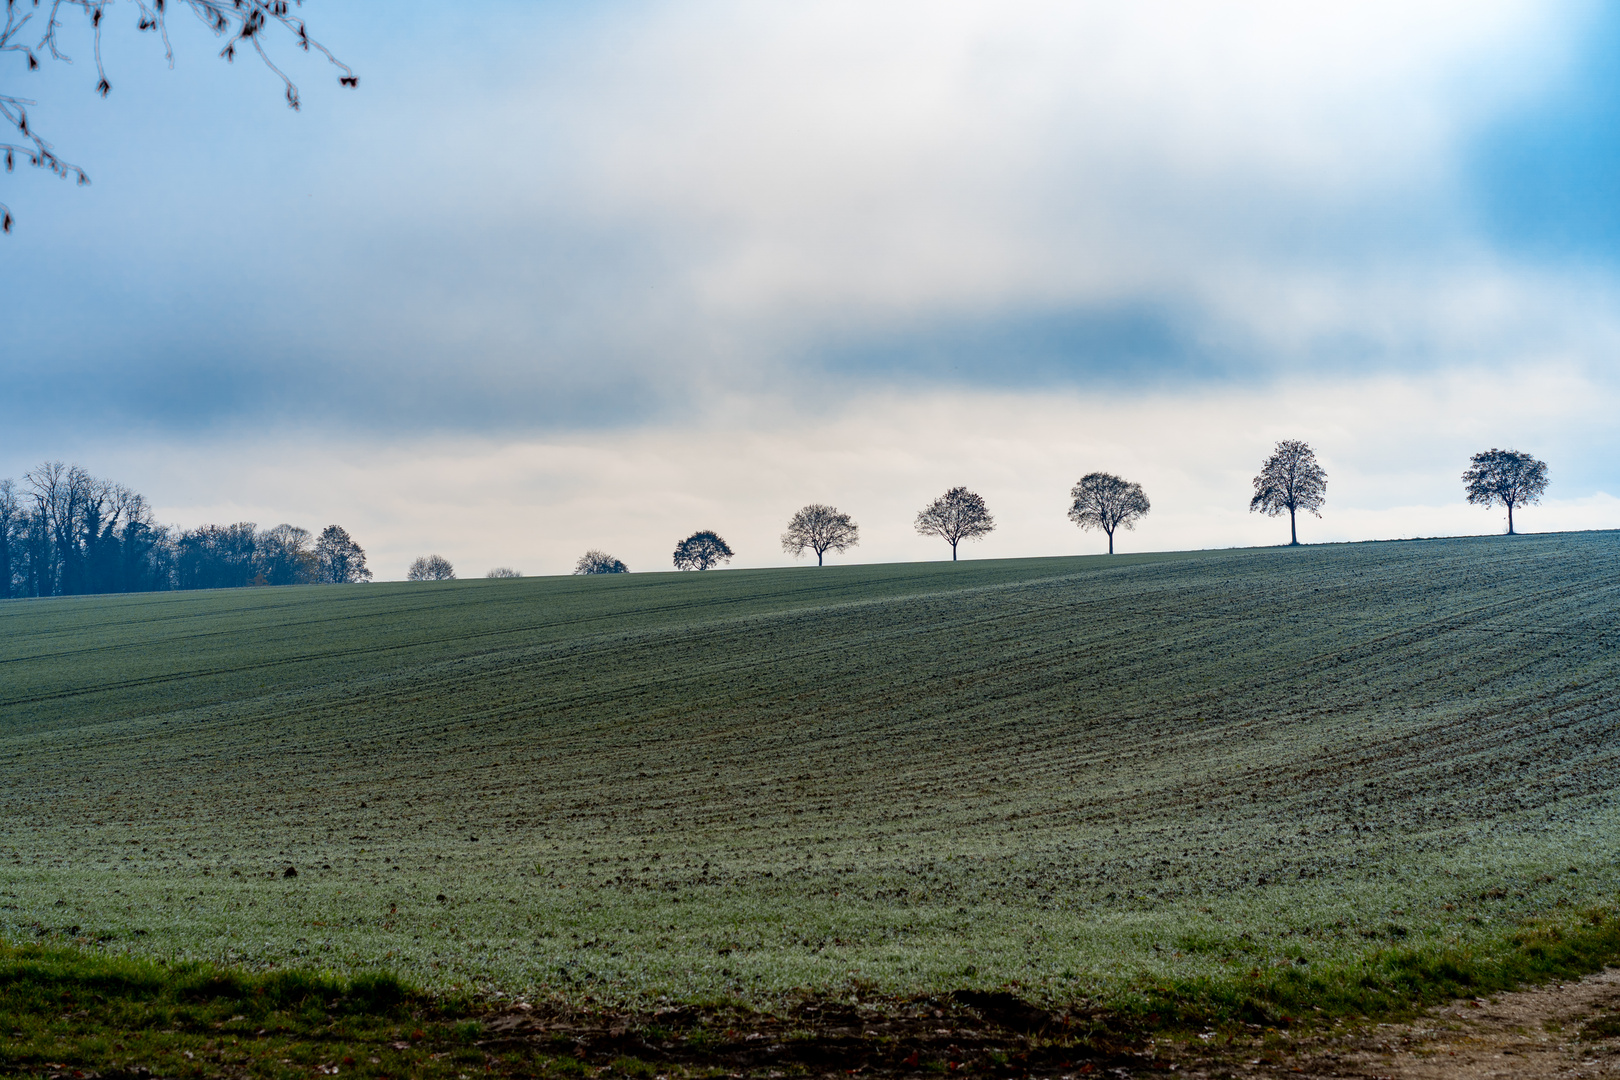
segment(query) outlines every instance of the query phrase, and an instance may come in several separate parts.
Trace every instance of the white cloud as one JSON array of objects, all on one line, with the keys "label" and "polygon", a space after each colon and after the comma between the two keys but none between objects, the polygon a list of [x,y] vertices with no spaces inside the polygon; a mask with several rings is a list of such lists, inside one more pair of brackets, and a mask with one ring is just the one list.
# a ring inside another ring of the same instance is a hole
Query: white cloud
[{"label": "white cloud", "polygon": [[[1518,264],[1483,242],[1469,217],[1463,156],[1478,131],[1556,85],[1593,8],[1580,3],[1102,3],[831,0],[824,4],[696,0],[571,7],[513,4],[474,16],[423,3],[382,32],[361,8],[323,12],[322,36],[363,71],[362,90],[337,96],[324,69],[299,68],[311,105],[291,118],[253,70],[213,63],[202,32],[181,44],[179,72],[156,71],[148,54],[119,58],[130,78],[109,101],[83,105],[127,156],[103,161],[95,188],[57,194],[58,220],[32,220],[0,282],[14,309],[11,407],[0,453],[36,456],[57,432],[78,448],[94,429],[149,422],[172,431],[286,424],[364,431],[418,460],[446,446],[417,432],[499,432],[503,446],[542,445],[586,424],[656,424],[625,439],[680,438],[680,411],[793,407],[856,410],[899,368],[946,400],[941,366],[907,368],[884,350],[997,320],[1144,309],[1173,323],[1171,357],[1151,357],[1118,381],[1147,388],[1198,375],[1219,401],[1223,379],[1460,369],[1492,373],[1533,361],[1601,379],[1620,337],[1615,281],[1603,267]],[[984,333],[973,377],[990,386],[1050,385],[1078,402],[1089,377],[1126,366],[1103,345],[1082,361],[1040,368]],[[72,233],[64,253],[38,227]]]},{"label": "white cloud", "polygon": [[599,219],[681,232],[690,244],[689,287],[712,312],[823,318],[829,308],[850,312],[1111,302],[1150,292],[1214,300],[1235,267],[1279,280],[1304,268],[1342,272],[1341,259],[1381,240],[1383,260],[1413,258],[1414,240],[1459,239],[1453,196],[1459,152],[1481,124],[1540,87],[1569,43],[1571,24],[1530,3],[1194,4],[835,2],[806,6],[711,1],[641,7],[605,21],[581,63],[537,84],[540,99],[587,87],[572,109],[532,134],[567,140],[566,195]]}]

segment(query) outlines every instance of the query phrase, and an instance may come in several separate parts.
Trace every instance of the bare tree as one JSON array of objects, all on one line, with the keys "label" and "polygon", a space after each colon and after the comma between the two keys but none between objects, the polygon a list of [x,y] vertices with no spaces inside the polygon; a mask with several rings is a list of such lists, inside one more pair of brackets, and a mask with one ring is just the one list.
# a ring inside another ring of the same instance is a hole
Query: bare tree
[{"label": "bare tree", "polygon": [[515,579],[524,577],[522,572],[513,568],[503,567],[496,567],[487,572],[485,577],[491,579]]},{"label": "bare tree", "polygon": [[1472,455],[1471,464],[1462,477],[1466,486],[1468,503],[1489,506],[1497,503],[1507,508],[1507,535],[1515,535],[1513,513],[1515,506],[1538,503],[1548,484],[1547,464],[1530,455],[1518,451],[1493,449]]},{"label": "bare tree", "polygon": [[107,562],[120,523],[118,507],[127,504],[124,489],[110,482],[97,479],[77,465],[68,466],[60,462],[46,462],[24,476],[32,501],[31,516],[39,530],[39,544],[33,558],[39,595],[73,595],[101,591],[116,591]]},{"label": "bare tree", "polygon": [[849,515],[823,504],[810,504],[794,514],[781,540],[783,550],[797,557],[806,549],[816,552],[819,567],[824,564],[824,553],[830,550],[840,553],[858,544],[859,530]]},{"label": "bare tree", "polygon": [[704,530],[693,534],[678,544],[673,555],[674,566],[679,570],[705,570],[731,559],[735,553],[716,532]]},{"label": "bare tree", "polygon": [[89,497],[90,478],[81,468],[55,461],[43,463],[23,476],[32,502],[30,515],[36,528],[38,549],[32,558],[34,573],[40,577],[38,595],[71,594],[74,576],[76,524],[85,500]]},{"label": "bare tree", "polygon": [[315,545],[315,552],[318,562],[318,576],[322,582],[334,584],[355,583],[372,580],[373,573],[366,567],[365,553],[343,528],[334,524],[323,530]]},{"label": "bare tree", "polygon": [[309,531],[287,524],[259,531],[250,521],[180,530],[158,524],[145,498],[123,485],[95,478],[79,466],[48,461],[27,473],[22,486],[0,478],[0,596],[45,596],[118,593],[370,580],[364,552],[340,526],[329,526],[312,545]]},{"label": "bare tree", "polygon": [[440,555],[434,554],[415,558],[408,571],[407,581],[429,581],[454,580],[456,576],[452,564]]},{"label": "bare tree", "polygon": [[21,539],[20,530],[25,515],[16,492],[14,481],[4,477],[0,482],[0,599],[9,598],[12,594],[15,572],[18,564],[13,545],[20,546]]},{"label": "bare tree", "polygon": [[919,534],[937,536],[947,541],[951,546],[952,560],[956,562],[958,544],[963,540],[980,538],[993,531],[995,524],[982,497],[959,485],[949,490],[918,513],[914,525]]},{"label": "bare tree", "polygon": [[615,574],[630,572],[627,565],[612,555],[597,549],[590,549],[578,560],[572,573],[578,575]]},{"label": "bare tree", "polygon": [[169,587],[167,530],[155,525],[143,498],[122,485],[94,477],[79,466],[47,461],[26,474],[22,491],[6,480],[12,511],[4,542],[10,576],[0,576],[0,596],[12,590],[28,596],[74,595],[139,591]]},{"label": "bare tree", "polygon": [[158,565],[166,562],[168,531],[156,524],[151,510],[143,496],[122,485],[113,485],[108,518],[96,546],[97,591],[108,592],[144,591],[168,586],[170,578]]},{"label": "bare tree", "polygon": [[[242,50],[251,48],[267,68],[281,80],[289,108],[300,109],[299,89],[272,59],[265,46],[267,36],[279,29],[297,50],[319,52],[339,70],[339,85],[356,88],[359,77],[309,34],[304,21],[293,14],[293,6],[301,6],[303,0],[181,0],[224,44],[219,55],[229,62]],[[5,20],[0,29],[0,52],[23,53],[28,71],[38,71],[42,57],[71,64],[72,59],[63,52],[59,34],[64,9],[78,8],[91,28],[97,81],[96,92],[107,97],[112,87],[102,63],[101,38],[109,11],[117,6],[117,0],[35,0],[27,6],[19,0],[6,0]],[[12,127],[22,142],[0,143],[7,173],[13,170],[18,156],[34,167],[46,169],[63,178],[73,176],[80,185],[90,182],[86,170],[62,159],[32,124],[28,110],[36,101],[11,95],[0,95],[0,119]],[[136,30],[160,36],[170,68],[175,64],[167,26],[168,4],[163,0],[128,0],[136,10]],[[0,203],[0,231],[9,232],[14,222],[10,210]]]},{"label": "bare tree", "polygon": [[1287,440],[1279,442],[1253,481],[1254,491],[1250,506],[1250,512],[1258,511],[1270,516],[1277,516],[1285,511],[1290,515],[1291,546],[1298,546],[1296,522],[1297,511],[1304,510],[1320,517],[1320,508],[1325,501],[1326,472],[1318,463],[1311,447],[1303,441]]},{"label": "bare tree", "polygon": [[1083,529],[1100,529],[1108,535],[1108,554],[1114,554],[1114,534],[1117,528],[1133,529],[1135,522],[1150,511],[1151,505],[1141,486],[1109,473],[1095,472],[1086,475],[1071,490],[1072,504],[1067,516]]},{"label": "bare tree", "polygon": [[320,571],[320,558],[310,546],[311,537],[307,530],[286,523],[257,534],[252,563],[255,569],[254,584],[268,586],[318,582]]}]

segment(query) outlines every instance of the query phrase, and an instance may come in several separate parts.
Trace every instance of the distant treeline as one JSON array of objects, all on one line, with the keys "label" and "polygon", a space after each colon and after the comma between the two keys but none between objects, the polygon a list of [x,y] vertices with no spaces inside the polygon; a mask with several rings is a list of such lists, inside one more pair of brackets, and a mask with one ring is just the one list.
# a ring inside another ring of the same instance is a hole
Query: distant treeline
[{"label": "distant treeline", "polygon": [[0,478],[0,597],[28,597],[317,583],[340,583],[370,580],[363,549],[337,524],[328,527],[318,536],[287,523],[260,531],[250,522],[183,530],[157,523],[145,498],[121,485],[94,477],[78,467],[50,461],[27,473],[20,482]]}]

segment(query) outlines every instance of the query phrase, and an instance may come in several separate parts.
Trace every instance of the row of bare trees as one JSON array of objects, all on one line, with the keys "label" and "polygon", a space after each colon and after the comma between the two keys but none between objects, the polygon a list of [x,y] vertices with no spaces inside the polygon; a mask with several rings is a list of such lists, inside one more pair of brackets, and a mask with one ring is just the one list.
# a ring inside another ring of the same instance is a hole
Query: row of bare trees
[{"label": "row of bare trees", "polygon": [[[1300,511],[1319,517],[1326,498],[1327,474],[1309,444],[1300,440],[1279,440],[1254,479],[1250,511],[1276,517],[1286,513],[1290,520],[1290,547],[1299,545],[1297,519]],[[1514,508],[1538,502],[1548,486],[1547,464],[1519,450],[1494,448],[1473,455],[1462,478],[1468,503],[1487,506],[1500,505],[1507,509],[1507,533],[1514,535]],[[1073,503],[1068,516],[1083,528],[1098,528],[1107,533],[1111,555],[1116,528],[1129,528],[1151,508],[1141,486],[1104,472],[1087,475],[1071,492]]]},{"label": "row of bare trees", "polygon": [[[1297,519],[1301,512],[1319,516],[1325,501],[1327,474],[1309,444],[1298,439],[1278,442],[1254,479],[1250,510],[1270,516],[1290,516],[1290,546],[1299,545]],[[1509,533],[1514,534],[1513,509],[1539,500],[1547,485],[1547,464],[1521,451],[1493,449],[1473,455],[1463,478],[1469,503],[1506,506]],[[1109,554],[1113,554],[1116,531],[1131,528],[1152,509],[1142,485],[1106,472],[1087,473],[1071,490],[1068,517],[1080,528],[1106,533]],[[983,497],[961,486],[951,488],[916,514],[916,531],[948,542],[954,562],[961,542],[987,536],[996,526]],[[859,544],[859,528],[848,513],[820,503],[807,505],[793,515],[781,539],[782,549],[796,557],[812,551],[822,566],[827,552],[842,552]],[[705,570],[730,560],[734,551],[716,532],[705,530],[691,535],[676,546],[673,562],[678,570]],[[579,559],[575,574],[623,573],[628,569],[620,560],[595,549]]]},{"label": "row of bare trees", "polygon": [[[782,549],[797,557],[808,551],[815,553],[819,567],[829,551],[840,553],[859,544],[859,528],[850,515],[825,504],[809,504],[794,514],[781,538]],[[959,542],[988,534],[995,526],[982,498],[960,486],[947,492],[920,512],[915,523],[919,532],[940,537],[950,543],[954,562]],[[671,558],[676,569],[703,571],[729,561],[736,554],[727,542],[714,530],[699,530],[678,543]],[[593,549],[577,560],[574,575],[616,574],[628,572],[626,564],[608,553]]]},{"label": "row of bare trees", "polygon": [[249,522],[181,530],[157,523],[145,498],[120,484],[97,478],[78,466],[49,461],[26,473],[20,482],[0,478],[0,597],[32,597],[290,584],[369,581],[364,551],[341,526],[331,525],[317,536],[304,529],[284,524],[260,531]]},{"label": "row of bare trees", "polygon": [[[1290,518],[1290,546],[1298,545],[1297,516],[1301,510],[1318,517],[1325,502],[1327,474],[1317,460],[1313,449],[1301,440],[1279,441],[1255,478],[1250,510],[1277,517],[1286,512]],[[1494,448],[1471,455],[1469,468],[1461,475],[1469,504],[1504,507],[1507,512],[1507,534],[1515,535],[1514,509],[1539,502],[1549,483],[1547,463],[1519,450]]]}]

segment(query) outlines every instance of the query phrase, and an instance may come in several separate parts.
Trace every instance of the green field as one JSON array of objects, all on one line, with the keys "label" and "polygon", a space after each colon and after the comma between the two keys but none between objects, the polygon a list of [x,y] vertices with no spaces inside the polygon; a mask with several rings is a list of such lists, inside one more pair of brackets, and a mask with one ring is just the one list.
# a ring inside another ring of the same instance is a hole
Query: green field
[{"label": "green field", "polygon": [[0,939],[81,941],[109,951],[350,972],[384,966],[431,987],[637,1004],[659,999],[771,1001],[792,990],[915,992],[1005,985],[1042,1001],[1117,1000],[1165,986],[1237,986],[1284,971],[1350,981],[1401,949],[1490,958],[1526,918],[1613,902],[1620,880],[1616,729],[1620,727],[1620,533],[1589,533],[1154,555],[230,591],[0,602]]}]

